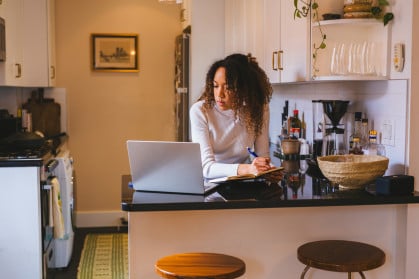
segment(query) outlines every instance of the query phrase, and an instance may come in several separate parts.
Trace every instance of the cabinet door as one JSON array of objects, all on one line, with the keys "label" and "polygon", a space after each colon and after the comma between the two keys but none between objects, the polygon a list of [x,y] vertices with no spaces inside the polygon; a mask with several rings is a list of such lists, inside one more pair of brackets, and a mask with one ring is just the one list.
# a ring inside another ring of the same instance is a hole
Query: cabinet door
[{"label": "cabinet door", "polygon": [[263,2],[261,5],[260,0],[225,0],[225,54],[228,55],[234,53],[251,54],[260,64],[264,57],[263,37],[264,33],[263,24]]},{"label": "cabinet door", "polygon": [[18,86],[22,84],[23,68],[22,61],[21,24],[20,20],[21,12],[21,0],[7,0],[0,3],[2,17],[4,18],[6,31],[6,58],[4,62],[0,64],[0,84],[5,85]]},{"label": "cabinet door", "polygon": [[55,40],[55,0],[47,0],[47,15],[48,19],[47,24],[48,48],[47,53],[48,51],[48,86],[55,86],[56,80],[56,63]]},{"label": "cabinet door", "polygon": [[283,52],[282,61],[281,59],[283,69],[281,72],[280,82],[288,82],[305,81],[309,79],[310,51],[310,20],[307,18],[298,18],[294,19],[294,8],[293,1],[281,1],[280,30],[280,45]]},{"label": "cabinet door", "polygon": [[43,87],[52,86],[55,79],[54,24],[54,19],[53,15],[54,9],[54,0],[8,0],[3,2],[0,6],[4,15],[6,30],[6,61],[0,64],[0,85],[38,87]]},{"label": "cabinet door", "polygon": [[245,8],[246,2],[241,0],[226,0],[225,3],[225,55],[227,55],[238,52],[243,53],[247,52],[246,49],[245,37],[246,35],[246,29]]},{"label": "cabinet door", "polygon": [[294,7],[292,1],[265,0],[265,20],[264,24],[265,32],[265,70],[272,83],[303,81],[308,80],[309,74],[309,56],[310,50],[309,45],[310,25],[309,20],[304,18],[300,19],[294,19]]},{"label": "cabinet door", "polygon": [[53,16],[51,17],[54,2],[50,0],[23,0],[23,16],[22,18],[23,26],[22,30],[23,34],[23,62],[25,71],[23,77],[25,86],[38,86],[45,87],[50,86],[54,76],[52,67],[55,60],[53,50],[53,46],[54,38],[53,33],[54,29],[52,24]]},{"label": "cabinet door", "polygon": [[264,69],[267,74],[269,78],[271,83],[279,83],[282,69],[281,61],[283,52],[280,47],[280,21],[281,1],[273,0],[265,0],[264,11],[264,27],[265,31],[264,42],[265,47],[264,62]]}]

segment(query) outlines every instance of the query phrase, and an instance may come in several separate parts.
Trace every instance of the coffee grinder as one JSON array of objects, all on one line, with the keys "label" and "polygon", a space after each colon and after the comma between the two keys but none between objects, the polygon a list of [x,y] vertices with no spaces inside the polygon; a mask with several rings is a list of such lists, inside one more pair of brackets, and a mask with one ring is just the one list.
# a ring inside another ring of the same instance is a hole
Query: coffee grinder
[{"label": "coffee grinder", "polygon": [[322,148],[322,156],[331,155],[339,155],[347,153],[346,142],[345,123],[344,116],[347,110],[348,105],[350,101],[336,100],[322,100],[324,114],[326,115],[325,120],[323,145]]}]

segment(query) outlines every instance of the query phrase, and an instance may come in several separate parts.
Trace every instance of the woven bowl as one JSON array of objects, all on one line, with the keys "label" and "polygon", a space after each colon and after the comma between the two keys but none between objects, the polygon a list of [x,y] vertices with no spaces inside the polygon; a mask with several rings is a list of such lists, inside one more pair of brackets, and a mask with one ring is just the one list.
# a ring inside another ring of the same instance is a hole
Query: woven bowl
[{"label": "woven bowl", "polygon": [[342,188],[355,189],[360,188],[373,181],[378,177],[383,176],[388,167],[389,161],[387,157],[375,155],[333,155],[329,156],[317,157],[319,167],[324,176],[332,182],[339,184]]}]

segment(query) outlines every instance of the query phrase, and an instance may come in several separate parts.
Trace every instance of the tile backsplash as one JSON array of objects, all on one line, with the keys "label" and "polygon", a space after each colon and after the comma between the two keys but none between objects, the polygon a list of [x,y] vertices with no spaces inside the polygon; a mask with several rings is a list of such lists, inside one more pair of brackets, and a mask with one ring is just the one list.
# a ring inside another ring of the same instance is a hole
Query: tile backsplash
[{"label": "tile backsplash", "polygon": [[316,82],[293,84],[286,84],[274,85],[274,92],[270,107],[271,114],[270,127],[270,132],[271,142],[276,143],[277,137],[280,133],[281,129],[281,115],[285,100],[289,100],[289,114],[291,114],[293,109],[298,108],[300,120],[303,114],[307,126],[306,137],[310,144],[312,143],[312,100],[346,100],[350,101],[347,112],[345,116],[348,137],[352,131],[352,122],[354,118],[354,112],[359,111],[365,113],[369,121],[370,129],[374,129],[381,133],[391,124],[391,139],[385,141],[386,155],[390,160],[390,164],[386,175],[401,174],[406,172],[406,164],[408,156],[408,103],[409,98],[408,93],[408,80],[389,80],[387,81],[350,81],[328,82]]}]

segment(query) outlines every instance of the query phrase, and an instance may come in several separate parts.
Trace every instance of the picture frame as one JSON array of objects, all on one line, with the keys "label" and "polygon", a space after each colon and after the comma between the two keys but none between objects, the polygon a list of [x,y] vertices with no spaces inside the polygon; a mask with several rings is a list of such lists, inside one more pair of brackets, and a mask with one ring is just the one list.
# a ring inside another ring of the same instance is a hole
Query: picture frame
[{"label": "picture frame", "polygon": [[105,33],[95,33],[91,35],[91,45],[92,57],[91,62],[92,70],[96,71],[113,72],[139,72],[138,59],[138,34],[133,34],[129,33],[125,34]]}]

